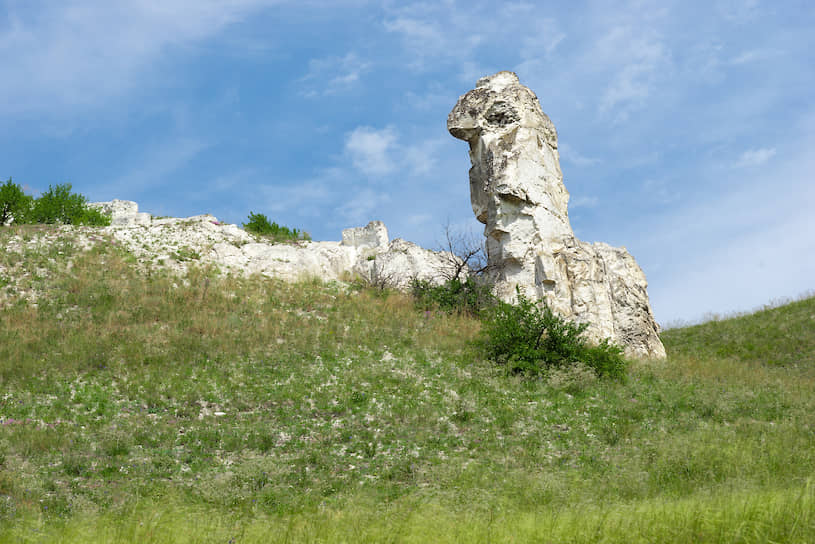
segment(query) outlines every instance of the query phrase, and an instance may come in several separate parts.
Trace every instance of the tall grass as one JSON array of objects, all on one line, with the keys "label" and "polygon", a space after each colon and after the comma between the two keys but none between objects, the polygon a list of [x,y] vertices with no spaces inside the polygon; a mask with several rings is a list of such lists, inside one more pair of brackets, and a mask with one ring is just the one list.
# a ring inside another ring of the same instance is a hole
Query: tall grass
[{"label": "tall grass", "polygon": [[720,495],[705,495],[676,500],[658,499],[611,506],[584,506],[572,509],[527,511],[454,512],[433,502],[405,501],[380,505],[359,505],[340,511],[331,510],[285,517],[262,514],[249,517],[176,504],[140,503],[120,512],[79,516],[66,522],[48,523],[41,519],[28,519],[0,538],[0,542],[167,543],[278,543],[301,542],[323,543],[528,542],[586,542],[625,543],[682,542],[763,543],[776,542],[809,544],[815,531],[815,495],[810,483],[800,488]]},{"label": "tall grass", "polygon": [[[140,271],[133,259],[90,229],[15,227],[0,229],[0,381],[0,541],[83,542],[426,541],[797,542],[814,541],[811,476],[815,471],[815,378],[811,324],[815,300],[805,300],[779,312],[666,332],[669,360],[634,363],[625,383],[597,380],[591,373],[565,372],[534,380],[511,376],[480,356],[473,344],[480,322],[466,316],[418,311],[407,296],[311,281],[289,284],[267,279],[223,276],[210,269],[198,269],[181,278],[161,271]],[[752,331],[761,330],[761,350],[716,352],[754,337]]]}]

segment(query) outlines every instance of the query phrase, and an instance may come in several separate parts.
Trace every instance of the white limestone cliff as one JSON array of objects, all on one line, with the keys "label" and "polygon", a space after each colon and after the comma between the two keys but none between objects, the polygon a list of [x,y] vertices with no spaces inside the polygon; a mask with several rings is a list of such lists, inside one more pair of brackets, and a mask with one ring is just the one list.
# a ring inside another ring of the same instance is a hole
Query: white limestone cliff
[{"label": "white limestone cliff", "polygon": [[477,219],[485,225],[488,259],[496,286],[496,294],[504,300],[513,300],[517,288],[526,296],[536,300],[544,300],[563,317],[590,324],[588,334],[595,339],[608,338],[622,346],[628,356],[663,358],[666,353],[658,335],[659,329],[650,306],[645,275],[632,256],[623,248],[614,248],[603,243],[589,243],[578,240],[573,234],[568,217],[568,193],[562,181],[555,126],[541,108],[536,95],[519,81],[516,74],[505,71],[480,79],[473,90],[460,97],[448,118],[448,130],[453,136],[469,143],[472,167],[470,171],[471,204]]},{"label": "white limestone cliff", "polygon": [[112,215],[112,225],[145,225],[150,223],[152,216],[148,213],[139,212],[137,202],[115,199],[108,202],[101,202],[89,203],[89,206],[98,209],[103,213]]},{"label": "white limestone cliff", "polygon": [[342,230],[342,242],[326,241],[302,241],[291,243],[272,243],[253,236],[235,225],[221,223],[213,216],[208,214],[184,218],[153,219],[149,214],[139,214],[136,202],[116,200],[109,202],[99,202],[92,205],[112,215],[112,225],[103,229],[108,232],[144,265],[165,267],[182,273],[191,265],[211,264],[228,273],[244,275],[258,274],[290,281],[317,278],[327,281],[361,278],[380,287],[407,288],[415,277],[437,283],[443,280],[443,271],[451,261],[445,253],[427,250],[401,239],[389,240],[387,228],[381,221],[372,221],[367,226]]}]

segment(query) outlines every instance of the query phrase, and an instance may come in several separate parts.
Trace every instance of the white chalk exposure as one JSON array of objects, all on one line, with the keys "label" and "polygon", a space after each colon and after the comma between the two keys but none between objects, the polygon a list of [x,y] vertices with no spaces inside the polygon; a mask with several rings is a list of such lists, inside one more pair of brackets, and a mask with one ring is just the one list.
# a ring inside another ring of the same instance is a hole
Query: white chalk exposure
[{"label": "white chalk exposure", "polygon": [[453,136],[469,143],[471,160],[470,181],[472,208],[478,220],[485,224],[488,258],[496,284],[496,294],[506,300],[513,300],[517,287],[527,297],[546,300],[555,311],[567,318],[590,323],[588,333],[596,339],[609,338],[623,347],[629,356],[665,358],[665,351],[658,335],[659,330],[650,306],[645,275],[625,248],[615,248],[603,243],[586,243],[575,238],[568,217],[568,193],[562,181],[555,126],[541,108],[536,95],[511,72],[500,72],[479,80],[475,88],[460,98],[448,117],[448,129]]},{"label": "white chalk exposure", "polygon": [[383,287],[407,288],[414,277],[437,283],[449,261],[441,252],[430,251],[401,239],[389,241],[387,229],[381,221],[373,221],[364,227],[345,229],[342,233],[342,242],[324,241],[302,241],[290,243],[270,243],[252,235],[235,225],[220,223],[213,215],[202,215],[185,218],[152,219],[150,214],[139,214],[136,202],[116,200],[92,204],[113,215],[112,226],[104,228],[144,265],[156,265],[183,272],[191,265],[212,264],[225,272],[244,275],[259,274],[291,281],[313,278],[324,280],[349,280],[359,277]]}]

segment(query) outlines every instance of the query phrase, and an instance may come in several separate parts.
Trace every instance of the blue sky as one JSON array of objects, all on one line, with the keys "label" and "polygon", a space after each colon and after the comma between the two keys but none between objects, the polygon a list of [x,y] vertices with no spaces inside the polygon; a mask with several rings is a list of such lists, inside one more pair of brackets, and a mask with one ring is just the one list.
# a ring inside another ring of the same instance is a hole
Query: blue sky
[{"label": "blue sky", "polygon": [[815,8],[809,1],[710,0],[704,1],[557,2],[300,0],[0,0],[0,178],[11,177],[34,193],[57,183],[68,183],[92,200],[129,199],[156,215],[184,216],[208,212],[238,224],[253,210],[286,225],[307,230],[316,239],[339,240],[341,229],[383,219],[393,236],[436,247],[446,223],[480,232],[469,205],[467,145],[446,133],[446,114],[481,75],[512,69],[536,94],[557,128],[573,229],[581,239],[626,246],[645,270],[656,317],[662,324],[749,309],[815,288]]}]

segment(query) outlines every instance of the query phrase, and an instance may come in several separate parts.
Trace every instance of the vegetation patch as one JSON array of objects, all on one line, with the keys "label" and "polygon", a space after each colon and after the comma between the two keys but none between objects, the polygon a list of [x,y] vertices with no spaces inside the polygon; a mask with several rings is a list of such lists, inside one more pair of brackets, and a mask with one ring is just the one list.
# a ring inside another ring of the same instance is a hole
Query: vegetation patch
[{"label": "vegetation patch", "polygon": [[551,369],[579,365],[592,369],[599,376],[621,378],[625,375],[626,364],[621,347],[611,344],[606,338],[595,346],[582,337],[589,324],[577,324],[564,319],[553,312],[545,302],[533,302],[517,290],[517,305],[498,300],[489,313],[485,322],[482,344],[489,358],[505,366],[511,372],[535,376],[544,374]]},{"label": "vegetation patch", "polygon": [[187,246],[179,248],[173,252],[171,256],[176,260],[180,262],[199,260],[201,257],[200,253],[191,248]]},{"label": "vegetation patch", "polygon": [[467,276],[461,279],[457,277],[446,280],[444,283],[437,285],[427,280],[414,279],[411,284],[411,293],[418,308],[424,311],[430,311],[437,310],[448,313],[466,314],[477,318],[481,313],[496,302],[491,292],[491,286],[472,276]]},{"label": "vegetation patch", "polygon": [[[720,542],[814,542],[812,476],[815,472],[815,372],[810,334],[815,299],[803,300],[785,309],[783,330],[761,338],[769,357],[716,354],[734,338],[750,338],[753,325],[736,320],[708,324],[703,341],[693,329],[666,332],[667,361],[631,361],[626,380],[599,379],[589,363],[550,365],[539,380],[504,371],[476,343],[490,323],[461,312],[425,311],[408,295],[313,281],[291,284],[259,277],[218,276],[205,268],[192,268],[184,281],[164,270],[137,270],[132,258],[110,243],[83,244],[92,229],[26,225],[0,229],[0,268],[8,279],[0,327],[0,542],[127,542],[391,541]],[[775,313],[756,315],[771,332]],[[526,312],[543,319],[543,307]]]},{"label": "vegetation patch", "polygon": [[309,234],[296,228],[289,228],[285,226],[281,226],[274,222],[270,222],[266,215],[250,212],[247,223],[243,223],[243,228],[248,232],[264,237],[277,242],[298,241],[311,239]]},{"label": "vegetation patch", "polygon": [[58,224],[73,225],[106,226],[111,225],[111,218],[97,209],[88,206],[87,200],[83,195],[72,193],[72,188],[70,184],[60,184],[52,186],[37,199],[24,194],[22,188],[10,179],[0,187],[0,226],[12,221],[16,224]]}]

